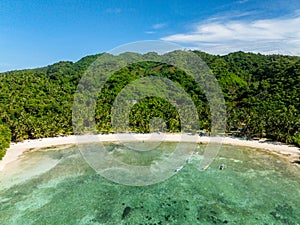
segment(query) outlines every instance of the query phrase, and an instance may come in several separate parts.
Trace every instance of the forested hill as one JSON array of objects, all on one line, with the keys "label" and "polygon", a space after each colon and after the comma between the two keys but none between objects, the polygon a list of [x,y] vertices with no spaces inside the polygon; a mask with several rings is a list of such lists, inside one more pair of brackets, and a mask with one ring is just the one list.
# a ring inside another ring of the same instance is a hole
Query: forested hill
[{"label": "forested hill", "polygon": [[[265,137],[275,140],[300,145],[300,57],[276,55],[267,55],[238,52],[222,56],[216,56],[197,51],[194,51],[205,61],[219,81],[226,101],[227,111],[227,131],[238,130],[240,135],[251,137]],[[72,119],[72,111],[73,97],[80,79],[84,72],[99,55],[85,57],[75,63],[71,62],[61,62],[41,68],[0,73],[0,158],[5,153],[1,149],[6,148],[9,141],[20,141],[26,139],[73,134]],[[110,112],[114,99],[123,87],[131,81],[135,80],[148,75],[156,75],[166,77],[180,84],[195,102],[199,116],[201,129],[210,129],[210,117],[209,108],[205,96],[192,79],[180,70],[168,65],[151,62],[144,62],[132,65],[114,74],[99,95],[95,115],[95,119],[97,123],[97,130],[102,133],[112,132]],[[180,121],[175,109],[172,105],[163,99],[153,97],[141,100],[135,104],[130,115],[130,124],[133,132],[150,132],[149,121],[154,117],[162,117],[166,123],[166,131],[180,131]]]}]

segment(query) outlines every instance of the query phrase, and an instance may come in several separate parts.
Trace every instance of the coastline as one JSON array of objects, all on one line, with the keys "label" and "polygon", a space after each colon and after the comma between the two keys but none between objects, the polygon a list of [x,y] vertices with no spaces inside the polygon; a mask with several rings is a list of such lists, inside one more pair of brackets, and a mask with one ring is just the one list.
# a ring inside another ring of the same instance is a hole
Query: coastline
[{"label": "coastline", "polygon": [[107,142],[130,141],[156,141],[177,142],[181,141],[188,142],[195,142],[204,144],[211,143],[215,143],[238,146],[249,147],[256,148],[281,157],[281,158],[285,159],[291,163],[299,160],[300,154],[300,148],[294,146],[281,143],[258,140],[244,140],[239,138],[229,137],[209,137],[207,136],[201,137],[197,135],[181,134],[165,134],[161,133],[143,134],[127,134],[110,134],[88,135],[73,135],[62,137],[54,137],[38,139],[28,140],[16,143],[11,143],[9,148],[7,149],[6,154],[0,162],[0,172],[4,169],[6,165],[16,160],[25,152],[29,150],[66,145],[72,145],[96,142]]}]

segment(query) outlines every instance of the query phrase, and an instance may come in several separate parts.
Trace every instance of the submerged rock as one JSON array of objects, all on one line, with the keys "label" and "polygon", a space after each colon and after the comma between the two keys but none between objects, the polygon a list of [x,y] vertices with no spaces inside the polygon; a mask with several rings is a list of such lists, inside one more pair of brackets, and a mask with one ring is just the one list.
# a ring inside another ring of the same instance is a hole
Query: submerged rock
[{"label": "submerged rock", "polygon": [[128,206],[124,208],[122,215],[122,220],[126,218],[130,213],[132,210],[132,208]]}]

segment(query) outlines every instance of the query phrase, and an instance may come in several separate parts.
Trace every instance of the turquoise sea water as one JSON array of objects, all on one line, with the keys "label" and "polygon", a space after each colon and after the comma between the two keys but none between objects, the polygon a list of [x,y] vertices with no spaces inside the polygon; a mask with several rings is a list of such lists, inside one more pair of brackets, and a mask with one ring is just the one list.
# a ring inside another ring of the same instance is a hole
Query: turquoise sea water
[{"label": "turquoise sea water", "polygon": [[[195,150],[200,153],[191,158],[191,162],[185,165],[183,169],[167,180],[153,185],[136,187],[126,186],[109,181],[98,174],[85,162],[77,147],[42,149],[25,153],[17,162],[8,166],[4,171],[0,172],[0,224],[36,224],[114,224],[188,224],[300,224],[300,169],[276,157],[261,151],[255,151],[251,148],[228,146],[224,145],[216,158],[207,171],[199,171],[197,167],[205,146],[200,146]],[[116,157],[128,163],[148,164],[160,157],[165,157],[167,150],[173,143],[163,143],[160,148],[166,152],[156,152],[137,154],[122,152],[117,144],[109,144],[110,149]],[[222,163],[226,164],[226,169],[221,171],[217,168]]]}]

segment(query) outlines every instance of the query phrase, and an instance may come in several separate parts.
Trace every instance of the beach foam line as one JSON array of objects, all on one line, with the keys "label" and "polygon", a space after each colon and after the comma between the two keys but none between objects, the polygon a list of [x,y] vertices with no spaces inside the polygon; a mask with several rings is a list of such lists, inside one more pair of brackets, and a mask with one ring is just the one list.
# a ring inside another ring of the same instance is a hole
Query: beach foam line
[{"label": "beach foam line", "polygon": [[269,152],[279,155],[292,162],[299,159],[300,155],[300,148],[293,146],[280,143],[271,142],[267,142],[259,140],[246,140],[230,137],[206,137],[208,136],[201,137],[197,135],[181,134],[180,133],[174,134],[155,133],[149,134],[133,134],[125,133],[123,134],[110,134],[88,135],[73,135],[61,137],[54,137],[38,139],[28,140],[16,143],[11,143],[9,148],[7,149],[6,154],[0,162],[0,172],[8,164],[16,160],[26,151],[30,149],[36,149],[62,145],[91,143],[96,142],[100,142],[141,141],[150,141],[185,142],[212,143],[219,143],[239,146],[250,147],[267,150]]}]

